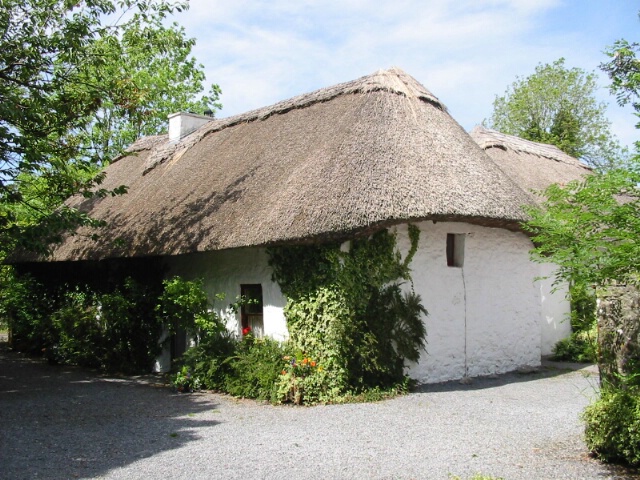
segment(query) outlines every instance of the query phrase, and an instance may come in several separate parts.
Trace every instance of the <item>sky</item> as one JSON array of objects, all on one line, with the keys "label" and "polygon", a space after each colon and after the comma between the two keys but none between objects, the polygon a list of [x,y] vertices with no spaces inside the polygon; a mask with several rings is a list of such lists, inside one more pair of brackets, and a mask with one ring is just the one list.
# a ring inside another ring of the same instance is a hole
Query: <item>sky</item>
[{"label": "sky", "polygon": [[205,69],[208,82],[221,86],[223,108],[216,116],[221,118],[269,105],[293,96],[361,77],[386,68],[399,67],[419,81],[446,105],[452,115],[467,131],[491,116],[494,97],[503,94],[516,78],[531,75],[538,63],[550,63],[564,56],[566,66],[597,72],[600,86],[598,99],[609,104],[607,115],[612,124],[612,131],[624,145],[631,145],[637,138],[632,110],[619,108],[608,91],[608,78],[597,67],[607,59],[603,51],[618,38],[640,42],[639,2],[627,0],[361,0],[190,0],[190,9],[175,18],[197,42],[193,52]]}]

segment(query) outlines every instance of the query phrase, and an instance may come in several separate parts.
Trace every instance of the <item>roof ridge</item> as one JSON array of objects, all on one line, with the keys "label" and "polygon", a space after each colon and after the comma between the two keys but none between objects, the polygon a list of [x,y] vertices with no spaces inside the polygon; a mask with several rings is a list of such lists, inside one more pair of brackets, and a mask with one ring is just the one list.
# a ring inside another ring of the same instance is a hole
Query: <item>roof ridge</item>
[{"label": "roof ridge", "polygon": [[479,146],[485,150],[489,148],[501,148],[505,150],[509,149],[517,152],[528,153],[563,163],[576,166],[580,166],[588,170],[591,170],[576,158],[569,155],[555,145],[527,140],[513,135],[505,134],[496,130],[488,128],[482,125],[476,125],[470,134]]},{"label": "roof ridge", "polygon": [[144,175],[173,156],[190,148],[199,142],[207,135],[241,123],[247,123],[258,120],[264,120],[273,115],[282,114],[295,109],[305,108],[318,103],[329,101],[341,95],[382,91],[396,94],[425,101],[446,112],[447,108],[441,101],[413,77],[397,67],[393,67],[387,70],[381,69],[371,74],[359,78],[292,97],[269,106],[264,107],[221,119],[214,119],[179,141],[174,143],[155,144],[156,147],[145,163],[143,169]]}]

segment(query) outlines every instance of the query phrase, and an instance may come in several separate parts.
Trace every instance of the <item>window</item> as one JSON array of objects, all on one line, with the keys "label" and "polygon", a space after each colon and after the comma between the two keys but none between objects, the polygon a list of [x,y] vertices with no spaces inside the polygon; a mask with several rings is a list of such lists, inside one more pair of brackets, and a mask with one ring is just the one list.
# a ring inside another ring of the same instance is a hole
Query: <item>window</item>
[{"label": "window", "polygon": [[262,288],[261,284],[243,284],[241,287],[241,295],[245,298],[249,300],[249,303],[241,305],[241,323],[243,329],[249,327],[256,337],[262,337],[264,332],[263,313],[263,305]]},{"label": "window", "polygon": [[447,234],[446,250],[447,264],[450,267],[462,267],[464,262],[464,252],[465,234]]}]

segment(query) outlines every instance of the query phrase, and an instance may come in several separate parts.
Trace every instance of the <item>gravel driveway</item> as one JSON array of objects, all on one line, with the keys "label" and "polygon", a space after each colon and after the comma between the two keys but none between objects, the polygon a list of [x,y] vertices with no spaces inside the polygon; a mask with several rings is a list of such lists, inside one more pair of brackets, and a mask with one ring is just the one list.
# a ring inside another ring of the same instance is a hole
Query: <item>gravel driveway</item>
[{"label": "gravel driveway", "polygon": [[379,479],[448,479],[452,474],[466,478],[476,473],[513,479],[543,479],[640,478],[602,465],[588,456],[583,441],[579,414],[595,393],[597,378],[593,368],[578,370],[547,366],[536,373],[503,375],[497,378],[476,380],[468,386],[457,383],[424,386],[419,392],[379,403],[305,407],[271,406],[210,393],[183,395],[173,393],[154,377],[113,378],[70,367],[52,366],[8,352],[5,344],[0,344],[0,478],[13,479],[103,478],[116,479],[254,479],[332,479],[336,478]]}]

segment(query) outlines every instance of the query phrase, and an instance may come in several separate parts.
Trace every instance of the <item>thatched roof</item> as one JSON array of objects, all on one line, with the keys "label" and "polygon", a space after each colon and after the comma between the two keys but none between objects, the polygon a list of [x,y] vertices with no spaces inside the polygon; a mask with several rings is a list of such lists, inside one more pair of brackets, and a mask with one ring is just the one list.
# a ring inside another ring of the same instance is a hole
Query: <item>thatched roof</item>
[{"label": "thatched roof", "polygon": [[262,109],[208,123],[173,145],[164,136],[142,139],[131,147],[132,155],[122,157],[108,167],[104,188],[129,185],[129,193],[119,197],[87,200],[73,198],[72,203],[108,224],[97,243],[81,235],[71,236],[53,251],[53,261],[153,255],[168,255],[249,246],[343,238],[348,235],[410,220],[456,220],[515,229],[524,216],[520,206],[531,201],[531,196],[510,179],[454,120],[437,98],[410,76],[396,68],[300,96]]},{"label": "thatched roof", "polygon": [[[555,146],[529,141],[477,125],[470,133],[472,137],[510,178],[526,191],[533,191],[540,192],[553,183],[562,184],[579,179],[586,174],[590,173],[591,169],[575,158],[568,155]],[[540,196],[534,195],[535,200],[542,200]]]}]

